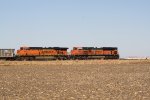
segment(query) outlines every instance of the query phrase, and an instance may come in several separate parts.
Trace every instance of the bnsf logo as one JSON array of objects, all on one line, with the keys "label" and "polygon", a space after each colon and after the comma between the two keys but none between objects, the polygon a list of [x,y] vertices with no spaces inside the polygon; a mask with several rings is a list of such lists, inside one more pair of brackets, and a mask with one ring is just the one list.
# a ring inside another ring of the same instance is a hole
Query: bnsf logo
[{"label": "bnsf logo", "polygon": [[53,51],[44,51],[40,52],[44,54],[45,53],[53,53]]}]

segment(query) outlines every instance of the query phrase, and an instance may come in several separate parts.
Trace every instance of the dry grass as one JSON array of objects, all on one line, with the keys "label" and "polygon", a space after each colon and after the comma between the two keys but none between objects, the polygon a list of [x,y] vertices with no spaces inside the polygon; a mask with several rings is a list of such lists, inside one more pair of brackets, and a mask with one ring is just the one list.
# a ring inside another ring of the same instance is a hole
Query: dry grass
[{"label": "dry grass", "polygon": [[74,100],[79,99],[88,100],[86,99],[93,100],[150,100],[150,60],[89,60],[87,61],[34,61],[30,62],[26,61],[22,62],[12,62],[0,61],[0,100],[17,100],[15,99],[22,100],[46,100],[44,99],[51,100],[49,99],[56,100],[67,100],[65,99]]},{"label": "dry grass", "polygon": [[57,61],[0,61],[0,66],[13,66],[28,65],[97,65],[108,64],[106,65],[111,64],[137,64],[135,63],[142,64],[150,64],[150,60],[61,60],[63,61],[59,60],[55,60]]}]

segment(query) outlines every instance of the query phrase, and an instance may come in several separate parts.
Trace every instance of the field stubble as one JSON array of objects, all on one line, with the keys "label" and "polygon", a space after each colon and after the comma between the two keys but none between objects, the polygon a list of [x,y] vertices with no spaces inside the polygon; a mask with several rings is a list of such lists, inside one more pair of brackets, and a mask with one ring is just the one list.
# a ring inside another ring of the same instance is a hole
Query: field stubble
[{"label": "field stubble", "polygon": [[150,100],[150,60],[94,60],[80,61],[76,60],[77,61],[27,61],[19,62],[15,61],[11,62],[4,61],[0,61],[0,100],[12,100],[16,99],[23,100],[46,100],[44,99],[51,100],[49,99],[56,100],[67,100],[65,99],[72,100],[81,99],[88,100],[86,99],[93,100]]}]

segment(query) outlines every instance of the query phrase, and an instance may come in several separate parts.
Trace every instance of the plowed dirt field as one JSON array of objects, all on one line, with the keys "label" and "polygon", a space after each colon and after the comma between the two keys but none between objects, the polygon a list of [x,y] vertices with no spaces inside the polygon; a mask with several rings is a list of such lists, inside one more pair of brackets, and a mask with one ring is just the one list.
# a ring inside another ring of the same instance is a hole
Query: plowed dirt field
[{"label": "plowed dirt field", "polygon": [[150,100],[150,60],[89,60],[85,61],[24,61],[20,62],[12,61],[13,62],[5,61],[0,61],[0,100],[78,100],[135,100]]}]

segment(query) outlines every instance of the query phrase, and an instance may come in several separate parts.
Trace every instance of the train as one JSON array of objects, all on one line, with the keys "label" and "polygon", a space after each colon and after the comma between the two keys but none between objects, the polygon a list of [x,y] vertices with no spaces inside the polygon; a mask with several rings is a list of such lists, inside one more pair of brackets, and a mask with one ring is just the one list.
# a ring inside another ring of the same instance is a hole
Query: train
[{"label": "train", "polygon": [[118,48],[116,47],[83,47],[73,47],[69,53],[68,51],[69,47],[19,47],[21,48],[17,50],[15,54],[15,49],[0,49],[0,60],[13,60],[24,61],[24,60],[28,61],[39,60],[79,60],[96,59],[119,59],[119,55]]}]

